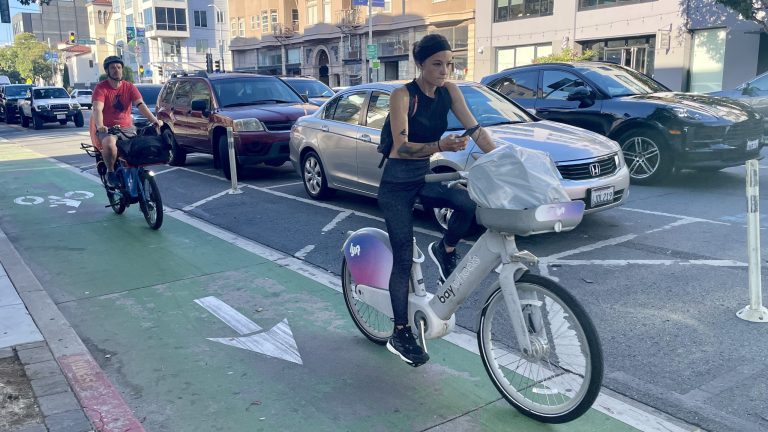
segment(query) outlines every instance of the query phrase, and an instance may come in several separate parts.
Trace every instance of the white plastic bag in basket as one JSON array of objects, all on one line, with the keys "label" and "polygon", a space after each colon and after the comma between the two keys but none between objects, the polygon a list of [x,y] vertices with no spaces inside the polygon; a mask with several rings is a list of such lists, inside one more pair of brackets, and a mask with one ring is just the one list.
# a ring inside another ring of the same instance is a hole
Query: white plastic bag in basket
[{"label": "white plastic bag in basket", "polygon": [[547,153],[529,149],[505,142],[498,142],[498,147],[491,152],[480,157],[469,170],[469,195],[480,207],[502,209],[527,209],[557,202],[568,202],[570,199],[560,183],[557,169]]}]

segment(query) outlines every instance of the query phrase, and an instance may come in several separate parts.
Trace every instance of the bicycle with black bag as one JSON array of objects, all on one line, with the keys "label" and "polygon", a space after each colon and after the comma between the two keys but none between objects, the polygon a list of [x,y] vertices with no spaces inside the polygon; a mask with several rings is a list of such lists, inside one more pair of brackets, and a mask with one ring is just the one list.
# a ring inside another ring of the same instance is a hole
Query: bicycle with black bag
[{"label": "bicycle with black bag", "polygon": [[111,207],[116,214],[120,215],[132,204],[138,203],[146,221],[151,229],[156,230],[161,227],[163,220],[163,207],[161,195],[152,171],[145,167],[152,165],[165,164],[170,160],[170,145],[157,135],[154,125],[150,125],[137,129],[136,135],[129,134],[118,126],[109,127],[108,133],[117,136],[117,144],[118,156],[116,160],[114,170],[120,183],[115,189],[107,184],[107,168],[99,149],[90,144],[81,143],[81,148],[90,156],[96,158],[97,171],[106,192],[110,204],[104,207]]}]

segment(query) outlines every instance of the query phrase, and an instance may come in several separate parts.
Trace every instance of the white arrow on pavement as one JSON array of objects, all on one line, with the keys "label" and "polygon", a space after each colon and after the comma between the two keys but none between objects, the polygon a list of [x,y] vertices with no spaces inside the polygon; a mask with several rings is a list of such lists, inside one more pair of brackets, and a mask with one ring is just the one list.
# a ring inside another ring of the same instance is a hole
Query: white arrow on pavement
[{"label": "white arrow on pavement", "polygon": [[244,335],[263,330],[258,325],[218,298],[213,296],[193,300],[199,305],[221,320],[242,336],[229,338],[206,338],[212,341],[264,354],[271,357],[278,358],[299,364],[303,364],[298,348],[286,318],[269,330],[248,336]]}]

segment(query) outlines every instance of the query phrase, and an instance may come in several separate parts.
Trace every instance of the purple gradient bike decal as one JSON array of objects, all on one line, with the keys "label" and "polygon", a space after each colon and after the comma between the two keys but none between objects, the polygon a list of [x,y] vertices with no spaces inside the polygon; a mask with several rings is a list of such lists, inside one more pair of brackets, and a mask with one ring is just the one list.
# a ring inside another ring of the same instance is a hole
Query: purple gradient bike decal
[{"label": "purple gradient bike decal", "polygon": [[392,253],[387,234],[381,230],[373,228],[363,228],[352,234],[344,243],[343,252],[346,259],[348,268],[355,283],[384,289],[388,289],[389,279],[391,273],[393,260]]}]

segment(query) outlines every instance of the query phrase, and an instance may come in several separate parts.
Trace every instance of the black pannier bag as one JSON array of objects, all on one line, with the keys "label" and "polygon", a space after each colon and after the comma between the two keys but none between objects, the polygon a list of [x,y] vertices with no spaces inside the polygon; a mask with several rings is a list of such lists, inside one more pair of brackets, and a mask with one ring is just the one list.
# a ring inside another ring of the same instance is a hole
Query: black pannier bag
[{"label": "black pannier bag", "polygon": [[130,140],[119,140],[117,144],[120,154],[130,165],[135,166],[158,164],[165,164],[169,162],[171,146],[158,136],[137,136]]}]

